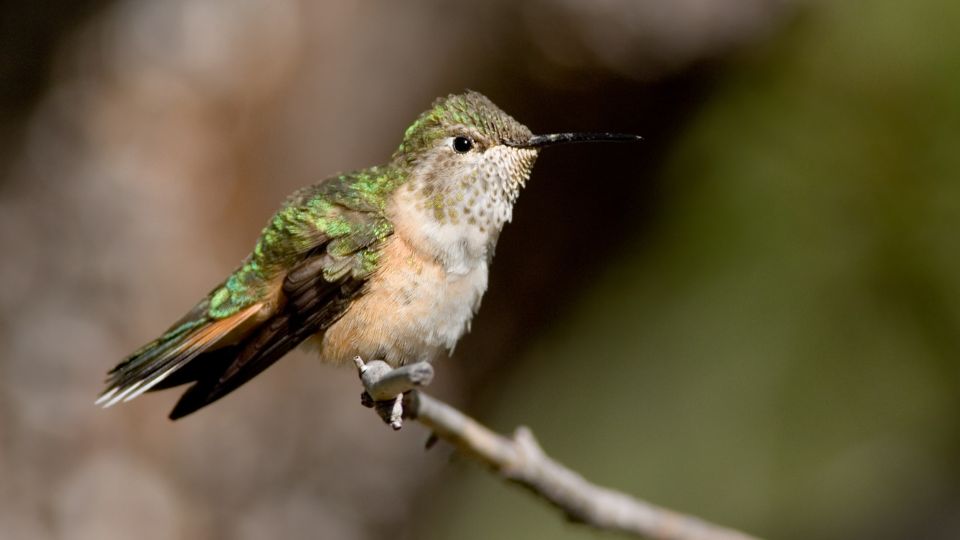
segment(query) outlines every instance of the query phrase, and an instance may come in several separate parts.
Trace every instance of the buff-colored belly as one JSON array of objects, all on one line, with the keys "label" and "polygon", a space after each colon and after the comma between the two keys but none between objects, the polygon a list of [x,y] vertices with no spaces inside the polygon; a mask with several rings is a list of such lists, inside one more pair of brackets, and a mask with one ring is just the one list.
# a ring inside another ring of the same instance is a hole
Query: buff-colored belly
[{"label": "buff-colored belly", "polygon": [[452,348],[467,329],[487,284],[487,265],[484,261],[465,274],[451,276],[435,261],[426,259],[399,236],[394,236],[384,249],[379,270],[368,282],[365,293],[354,302],[339,321],[314,338],[314,343],[319,345],[319,353],[325,361],[339,363],[348,361],[358,355],[367,360],[382,359],[395,366],[418,361],[432,361],[440,354]]}]

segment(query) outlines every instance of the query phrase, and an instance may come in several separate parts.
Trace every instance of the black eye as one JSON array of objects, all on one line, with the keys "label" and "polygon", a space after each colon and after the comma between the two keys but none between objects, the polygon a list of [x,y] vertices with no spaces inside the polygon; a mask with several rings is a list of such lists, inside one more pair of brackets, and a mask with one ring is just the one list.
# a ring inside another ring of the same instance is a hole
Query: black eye
[{"label": "black eye", "polygon": [[459,136],[455,137],[452,144],[455,151],[459,153],[465,153],[469,151],[473,148],[473,141],[467,137]]}]

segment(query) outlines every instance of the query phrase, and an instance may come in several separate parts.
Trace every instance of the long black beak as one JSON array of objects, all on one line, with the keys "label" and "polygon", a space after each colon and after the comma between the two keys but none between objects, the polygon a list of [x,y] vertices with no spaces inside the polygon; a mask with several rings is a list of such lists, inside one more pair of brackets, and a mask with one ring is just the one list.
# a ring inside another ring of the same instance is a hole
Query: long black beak
[{"label": "long black beak", "polygon": [[629,134],[611,133],[559,133],[557,134],[535,135],[526,141],[515,143],[508,143],[509,146],[524,148],[540,148],[558,144],[588,142],[629,142],[642,140],[641,136]]}]

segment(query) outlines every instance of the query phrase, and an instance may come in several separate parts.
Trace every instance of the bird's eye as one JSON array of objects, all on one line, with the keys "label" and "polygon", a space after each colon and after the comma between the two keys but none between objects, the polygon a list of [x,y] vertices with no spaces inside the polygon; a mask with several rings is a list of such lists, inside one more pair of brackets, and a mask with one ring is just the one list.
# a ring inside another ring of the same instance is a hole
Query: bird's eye
[{"label": "bird's eye", "polygon": [[467,137],[462,136],[458,136],[453,139],[452,145],[455,151],[462,154],[470,151],[473,147],[473,141]]}]

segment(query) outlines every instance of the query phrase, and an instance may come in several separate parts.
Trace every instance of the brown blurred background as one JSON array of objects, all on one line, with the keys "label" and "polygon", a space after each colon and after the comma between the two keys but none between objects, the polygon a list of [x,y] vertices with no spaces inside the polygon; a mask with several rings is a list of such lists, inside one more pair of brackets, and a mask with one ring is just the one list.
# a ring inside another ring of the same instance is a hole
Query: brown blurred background
[{"label": "brown blurred background", "polygon": [[106,369],[175,320],[245,255],[262,225],[288,192],[336,172],[385,162],[407,124],[436,97],[469,88],[481,91],[535,131],[606,130],[641,132],[643,145],[566,147],[544,153],[500,243],[483,309],[452,360],[441,363],[434,392],[502,431],[528,423],[549,452],[595,481],[762,536],[789,539],[952,539],[960,537],[960,151],[960,4],[946,0],[841,2],[736,0],[551,0],[457,3],[433,1],[80,0],[25,2],[0,8],[0,492],[0,539],[375,539],[602,538],[440,446],[426,453],[419,425],[394,434],[359,404],[357,377],[297,352],[223,402],[175,424],[165,419],[176,393],[153,394],[105,412],[92,406]]}]

